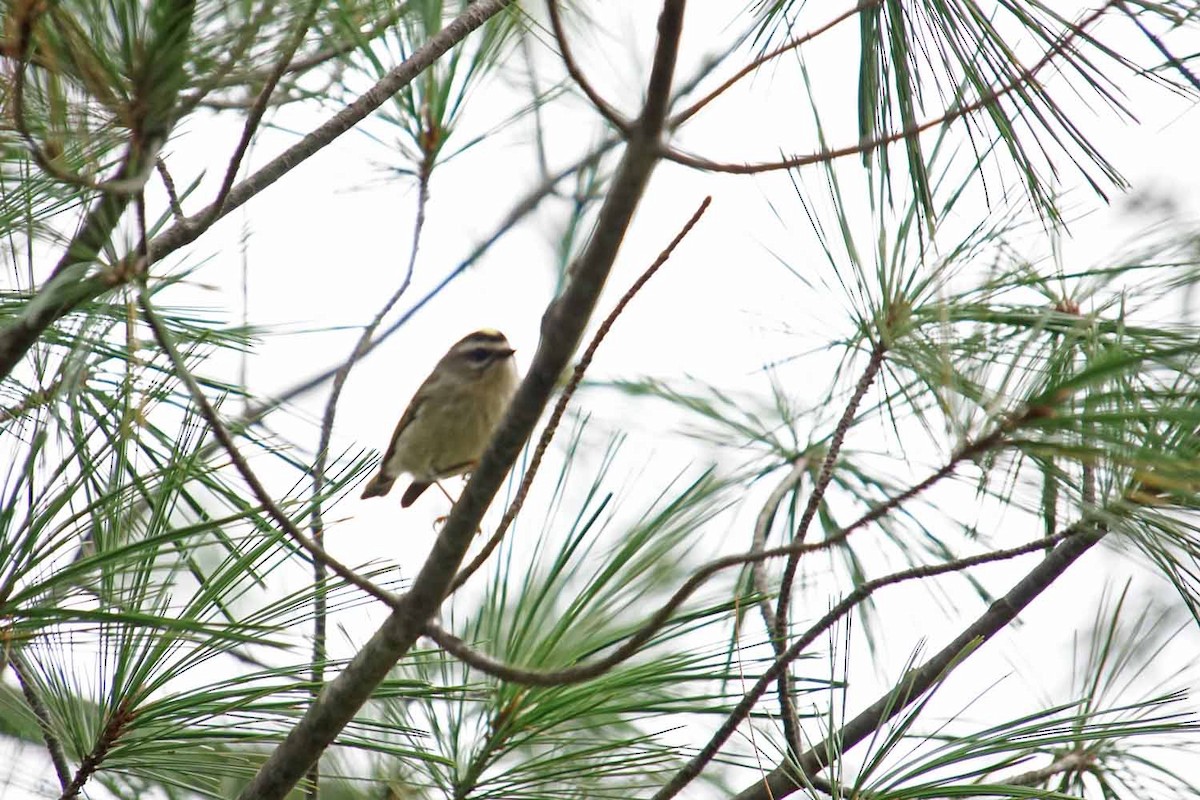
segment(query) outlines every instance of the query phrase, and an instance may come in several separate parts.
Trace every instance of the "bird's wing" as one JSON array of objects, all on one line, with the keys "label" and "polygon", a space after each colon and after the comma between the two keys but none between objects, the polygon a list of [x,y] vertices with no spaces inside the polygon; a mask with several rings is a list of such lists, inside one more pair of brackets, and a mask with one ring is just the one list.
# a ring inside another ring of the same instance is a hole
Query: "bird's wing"
[{"label": "bird's wing", "polygon": [[425,401],[430,394],[436,382],[434,373],[431,373],[417,390],[394,430],[388,449],[381,462],[381,468],[385,468],[392,459],[397,449],[401,435],[406,428],[416,420]]}]

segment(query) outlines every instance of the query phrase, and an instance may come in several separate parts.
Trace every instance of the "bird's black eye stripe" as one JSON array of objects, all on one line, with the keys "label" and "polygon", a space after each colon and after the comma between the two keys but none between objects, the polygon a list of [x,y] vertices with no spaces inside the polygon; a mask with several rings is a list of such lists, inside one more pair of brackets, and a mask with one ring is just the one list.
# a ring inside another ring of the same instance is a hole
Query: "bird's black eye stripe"
[{"label": "bird's black eye stripe", "polygon": [[477,347],[468,351],[467,354],[468,359],[475,363],[483,363],[490,357],[493,351],[491,349],[482,347]]}]

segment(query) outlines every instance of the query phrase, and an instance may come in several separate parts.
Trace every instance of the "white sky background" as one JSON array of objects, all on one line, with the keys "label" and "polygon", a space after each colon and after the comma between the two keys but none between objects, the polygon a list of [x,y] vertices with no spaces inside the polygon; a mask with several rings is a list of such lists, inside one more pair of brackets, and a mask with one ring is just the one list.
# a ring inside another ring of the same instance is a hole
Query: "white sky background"
[{"label": "white sky background", "polygon": [[[835,326],[850,335],[837,295],[807,288],[778,264],[776,254],[815,281],[833,279],[786,174],[747,177],[708,175],[663,163],[656,172],[597,311],[596,324],[709,193],[714,201],[706,217],[615,325],[588,377],[599,380],[649,375],[668,381],[690,377],[770,402],[764,365],[804,354],[777,371],[777,379],[799,408],[819,401],[836,354],[808,352]],[[214,288],[186,298],[211,307],[238,308],[242,266],[239,239],[248,230],[249,318],[252,323],[308,333],[266,336],[247,357],[250,389],[265,396],[343,359],[366,321],[396,286],[407,264],[416,194],[412,181],[387,172],[401,163],[389,141],[394,130],[373,120],[364,126],[383,141],[351,131],[224,221],[185,253],[184,264],[208,260],[194,278]],[[340,404],[333,447],[384,447],[411,393],[450,343],[479,326],[504,330],[525,366],[536,347],[540,318],[555,284],[554,242],[564,217],[562,202],[552,200],[354,370]],[[1038,600],[1020,628],[1007,630],[957,674],[927,725],[967,703],[994,681],[1015,672],[967,713],[976,720],[1033,709],[1046,695],[1065,700],[1070,634],[1090,624],[1103,577],[1137,572],[1111,550],[1089,554]],[[437,169],[413,285],[396,309],[406,309],[457,264],[538,179],[529,117]],[[1200,112],[1145,82],[1121,77],[1141,124],[1119,123],[1106,110],[1074,118],[1137,189],[1161,188],[1182,199],[1187,220],[1200,214]],[[817,149],[794,57],[771,64],[689,124],[678,140],[689,150],[720,160],[755,160]],[[682,468],[700,469],[717,456],[676,432],[690,420],[663,403],[629,401],[608,390],[583,391],[576,406],[596,415],[591,440],[600,448],[609,429],[630,432],[608,488],[623,491],[618,508],[633,514]],[[887,637],[876,661],[857,649],[850,663],[849,715],[855,713],[898,677],[913,647],[924,639],[935,650],[984,609],[959,578],[942,580],[962,606],[951,613],[924,589],[891,588],[878,595]],[[327,547],[346,564],[395,559],[405,577],[416,573],[435,536],[433,520],[449,506],[434,490],[402,513],[397,492],[381,500],[360,501],[354,493],[330,512]],[[602,93],[628,114],[640,99],[654,36],[655,3],[620,3],[592,9],[602,33],[576,28],[573,41],[582,66]],[[832,147],[856,140],[857,22],[848,22],[803,50]],[[1060,249],[1064,270],[1100,263],[1137,229],[1120,197],[1107,208],[1095,200],[1068,163],[1061,170],[1074,203],[1091,214],[1074,222]],[[208,169],[200,198],[209,198],[241,125],[192,120],[168,149],[168,162],[180,187]],[[601,122],[582,100],[550,105],[544,130],[552,169],[564,165],[600,137]],[[779,475],[772,475],[696,543],[694,561],[749,545],[754,515]],[[688,77],[713,44],[728,40],[726,4],[697,2],[689,5],[678,77]],[[529,98],[492,82],[474,95],[458,143],[493,126]],[[275,414],[269,426],[283,437],[315,449],[326,388],[299,401],[297,414]],[[384,611],[371,606],[337,615],[330,628],[331,656],[349,656],[375,629]],[[1002,592],[1034,562],[1028,559],[978,572],[994,591]],[[249,166],[263,164],[296,138],[274,129],[259,136]],[[274,121],[293,131],[310,131],[329,114],[288,110]],[[964,501],[951,512],[959,519],[991,518],[971,506],[971,485],[938,495]],[[883,434],[867,425],[853,430],[845,446],[859,451],[878,448]],[[1013,527],[1009,544],[1041,535],[1018,511],[999,520]],[[850,206],[865,208],[867,183],[854,177],[854,158],[845,160],[843,191],[864,191]],[[795,27],[804,31],[825,21],[826,4],[812,4]],[[801,178],[823,206],[822,168],[812,166]],[[544,88],[560,75],[554,56],[538,52]],[[871,245],[875,228],[865,213],[855,220],[861,244]],[[978,204],[960,208],[945,230],[973,222]],[[269,460],[258,460],[281,495],[295,475],[273,475]],[[1135,600],[1163,588],[1139,578]],[[935,466],[940,457],[931,449],[908,457]],[[1194,654],[1197,636],[1191,630],[1176,644]],[[901,565],[881,553],[876,574]],[[1132,26],[1114,19],[1127,40],[1138,41]],[[716,75],[721,80],[744,61],[736,57]],[[1190,656],[1163,660],[1163,676]],[[826,610],[795,607],[800,621]],[[1027,253],[1044,257],[1049,248],[1029,243]],[[506,71],[523,75],[519,52]],[[513,533],[537,534],[532,521]],[[549,480],[557,470],[553,460],[542,469]],[[586,488],[587,467],[579,472],[579,492]],[[814,661],[819,676],[829,665]]]}]

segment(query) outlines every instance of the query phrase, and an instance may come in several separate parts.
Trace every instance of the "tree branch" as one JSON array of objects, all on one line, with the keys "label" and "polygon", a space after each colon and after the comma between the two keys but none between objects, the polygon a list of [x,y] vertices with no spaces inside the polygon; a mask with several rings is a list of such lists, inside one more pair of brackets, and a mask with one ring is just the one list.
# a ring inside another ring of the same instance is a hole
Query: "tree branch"
[{"label": "tree branch", "polygon": [[628,135],[630,123],[605,100],[590,83],[578,65],[569,46],[563,26],[557,0],[547,0],[547,9],[553,32],[559,48],[560,54],[567,72],[602,117],[622,133]]},{"label": "tree branch", "polygon": [[[880,332],[880,338],[872,347],[866,368],[860,378],[834,430],[829,447],[793,537],[794,541],[802,543],[832,478],[841,447],[862,400],[872,384],[882,366],[886,350],[884,332]],[[777,650],[786,646],[789,623],[789,607],[793,584],[801,553],[795,550],[788,558],[781,580],[771,636]],[[789,748],[798,755],[800,746],[798,725],[791,724],[797,720],[791,702],[792,690],[790,668],[785,668],[779,676],[778,693]]]},{"label": "tree branch", "polygon": [[25,699],[36,719],[61,788],[65,792],[72,783],[72,775],[62,745],[52,727],[49,713],[31,681],[29,665],[25,662],[24,657],[18,646],[9,645],[8,660]]},{"label": "tree branch", "polygon": [[[769,495],[757,518],[750,553],[755,554],[763,553],[773,520],[784,497],[790,492],[795,491],[807,470],[809,462],[808,457],[800,457],[780,484]],[[784,639],[774,634],[778,628],[778,620],[773,614],[766,586],[765,560],[754,560],[749,566],[752,585],[755,592],[762,596],[758,604],[765,628],[776,658],[782,658],[786,645]],[[792,698],[789,680],[786,671],[784,679],[788,684],[779,693],[780,714],[785,740],[793,751],[799,752],[799,719]]]},{"label": "tree branch", "polygon": [[[466,7],[457,17],[362,95],[256,172],[233,187],[220,205],[218,215],[212,216],[213,204],[198,213],[196,219],[214,222],[238,208],[351,128],[387,101],[446,52],[491,18],[512,4],[515,0],[478,0]],[[86,276],[86,270],[59,270],[28,302],[20,314],[0,331],[0,379],[6,377],[47,328],[81,304],[144,273],[146,258],[137,253],[132,253],[113,269],[98,275]],[[196,240],[206,230],[190,221],[177,223],[149,243],[148,256],[151,261],[158,260]]]},{"label": "tree branch", "polygon": [[[1107,534],[1106,528],[1090,525],[1084,531],[1082,525],[1069,528],[1063,534],[1066,538],[1004,596],[993,603],[988,610],[938,653],[919,667],[912,669],[888,692],[860,714],[805,753],[794,766],[786,762],[736,795],[736,800],[778,800],[804,785],[805,776],[814,776],[831,763],[836,754],[845,752],[863,740],[917,699],[938,681],[966,650],[976,651],[980,643],[985,642],[1006,626],[1072,564]],[[1047,546],[1044,538],[1030,543],[1035,550]]]},{"label": "tree branch", "polygon": [[[562,294],[552,302],[542,320],[542,337],[529,369],[486,451],[449,515],[423,567],[390,616],[313,703],[240,794],[241,800],[282,800],[352,718],[399,659],[409,651],[441,603],[486,510],[545,407],[557,381],[580,340],[660,152],[660,143],[681,30],[684,0],[666,0],[659,22],[658,39],[644,111],[631,130],[629,141],[597,219],[595,230]],[[467,9],[479,9],[485,3],[477,2]]]}]

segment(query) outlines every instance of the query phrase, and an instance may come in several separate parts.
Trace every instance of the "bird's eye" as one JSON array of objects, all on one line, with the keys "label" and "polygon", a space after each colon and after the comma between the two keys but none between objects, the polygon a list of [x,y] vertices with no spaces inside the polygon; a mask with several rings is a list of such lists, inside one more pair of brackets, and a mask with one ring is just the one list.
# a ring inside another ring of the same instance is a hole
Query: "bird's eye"
[{"label": "bird's eye", "polygon": [[474,348],[466,353],[468,360],[475,364],[481,364],[487,361],[491,355],[491,351],[486,348]]}]

